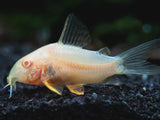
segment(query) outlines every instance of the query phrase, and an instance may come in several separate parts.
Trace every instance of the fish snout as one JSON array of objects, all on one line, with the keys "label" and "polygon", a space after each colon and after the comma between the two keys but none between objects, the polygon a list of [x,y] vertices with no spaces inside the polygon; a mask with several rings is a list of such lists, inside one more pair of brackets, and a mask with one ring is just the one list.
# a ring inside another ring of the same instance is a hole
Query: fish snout
[{"label": "fish snout", "polygon": [[18,78],[14,77],[13,78],[9,76],[7,78],[8,85],[12,86],[13,87],[17,86],[16,85],[17,80],[18,82]]}]

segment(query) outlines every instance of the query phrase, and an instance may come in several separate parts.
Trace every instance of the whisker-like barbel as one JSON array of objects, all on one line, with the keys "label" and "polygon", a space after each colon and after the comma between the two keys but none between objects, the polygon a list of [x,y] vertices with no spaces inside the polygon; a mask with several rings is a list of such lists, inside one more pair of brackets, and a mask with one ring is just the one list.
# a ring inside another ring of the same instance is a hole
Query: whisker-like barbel
[{"label": "whisker-like barbel", "polygon": [[9,100],[12,96],[12,91],[13,87],[14,86],[10,85],[10,91]]},{"label": "whisker-like barbel", "polygon": [[7,80],[8,84],[3,87],[3,89],[8,88],[6,87],[10,86],[10,91],[9,89],[10,93],[9,98],[11,98],[13,90],[13,87],[16,88],[16,80],[17,82],[16,78],[7,77]]},{"label": "whisker-like barbel", "polygon": [[8,84],[4,86],[3,89],[7,88],[7,87],[11,85],[9,84]]}]

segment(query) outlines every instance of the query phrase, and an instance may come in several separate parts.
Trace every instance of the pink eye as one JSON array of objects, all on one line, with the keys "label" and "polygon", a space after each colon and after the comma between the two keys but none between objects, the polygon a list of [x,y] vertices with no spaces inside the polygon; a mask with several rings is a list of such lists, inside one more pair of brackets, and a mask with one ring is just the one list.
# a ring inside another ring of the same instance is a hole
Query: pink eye
[{"label": "pink eye", "polygon": [[26,68],[30,67],[32,63],[30,60],[26,60],[22,62],[22,66]]}]

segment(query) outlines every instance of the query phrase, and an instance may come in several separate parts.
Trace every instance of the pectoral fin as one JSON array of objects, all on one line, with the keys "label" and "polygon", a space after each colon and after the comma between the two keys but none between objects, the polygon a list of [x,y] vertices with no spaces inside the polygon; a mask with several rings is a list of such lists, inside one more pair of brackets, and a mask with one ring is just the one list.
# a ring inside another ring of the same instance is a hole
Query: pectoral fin
[{"label": "pectoral fin", "polygon": [[84,95],[84,89],[83,85],[67,85],[67,87],[70,91],[71,92],[78,95]]},{"label": "pectoral fin", "polygon": [[63,87],[55,85],[55,84],[50,81],[52,80],[46,80],[42,83],[44,83],[46,87],[50,89],[52,91],[60,95],[62,95]]}]

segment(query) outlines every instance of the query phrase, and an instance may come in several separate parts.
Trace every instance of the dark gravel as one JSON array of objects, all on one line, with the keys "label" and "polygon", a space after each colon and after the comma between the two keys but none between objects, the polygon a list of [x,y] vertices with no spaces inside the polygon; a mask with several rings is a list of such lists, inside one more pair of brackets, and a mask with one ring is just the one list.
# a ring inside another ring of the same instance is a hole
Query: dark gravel
[{"label": "dark gravel", "polygon": [[19,83],[17,85],[17,90],[13,92],[13,95],[11,99],[9,99],[9,88],[2,89],[6,84],[6,77],[8,74],[10,69],[15,61],[33,49],[30,45],[10,45],[6,44],[0,46],[0,108],[0,120],[45,120],[80,120],[88,120],[92,119],[107,120],[156,120],[160,119],[160,75],[150,76],[137,76],[133,75],[127,76],[125,75],[117,76],[117,78],[126,83],[120,86],[106,85],[85,85],[85,95],[79,96],[73,94],[69,92],[67,88],[64,89],[62,97],[52,92],[45,87],[26,85]]}]

